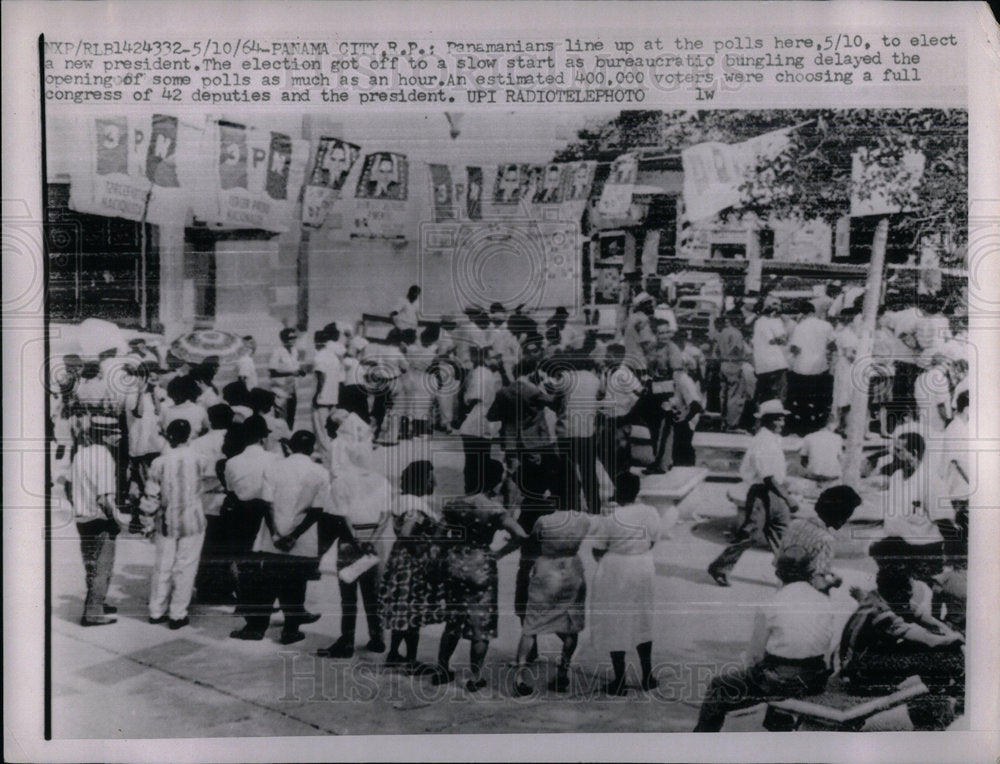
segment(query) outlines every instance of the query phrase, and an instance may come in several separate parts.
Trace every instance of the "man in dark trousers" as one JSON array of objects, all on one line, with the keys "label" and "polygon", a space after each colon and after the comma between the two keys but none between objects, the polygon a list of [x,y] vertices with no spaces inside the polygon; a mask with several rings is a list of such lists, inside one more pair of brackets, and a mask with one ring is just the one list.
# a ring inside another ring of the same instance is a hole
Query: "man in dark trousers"
[{"label": "man in dark trousers", "polygon": [[256,606],[245,614],[246,626],[231,635],[235,638],[252,640],[261,639],[270,621],[270,610],[276,598],[279,602],[285,618],[280,640],[283,645],[291,644],[306,638],[300,629],[301,625],[315,622],[321,616],[306,612],[304,604],[309,575],[319,554],[319,536],[317,524],[320,515],[330,509],[329,477],[325,469],[310,458],[317,438],[310,432],[301,430],[295,432],[290,440],[290,455],[283,459],[273,461],[264,468],[261,501],[265,504],[263,518],[253,544],[253,550],[256,556],[246,589],[247,599]]},{"label": "man in dark trousers", "polygon": [[749,445],[740,467],[741,477],[750,485],[745,504],[745,519],[732,543],[709,565],[708,572],[720,586],[729,586],[728,575],[744,552],[752,546],[757,532],[762,531],[772,551],[777,553],[791,514],[798,510],[798,506],[786,487],[787,467],[782,444],[782,434],[787,413],[780,401],[771,400],[763,402],[757,412],[762,424]]},{"label": "man in dark trousers", "polygon": [[246,615],[255,603],[248,599],[254,592],[254,560],[253,547],[266,507],[263,497],[264,474],[269,465],[280,460],[279,456],[264,450],[263,444],[268,435],[268,427],[262,416],[256,414],[245,421],[242,426],[245,446],[241,453],[228,459],[224,469],[225,486],[229,494],[223,511],[228,555],[235,564],[237,573],[236,593],[237,597],[236,615]]}]

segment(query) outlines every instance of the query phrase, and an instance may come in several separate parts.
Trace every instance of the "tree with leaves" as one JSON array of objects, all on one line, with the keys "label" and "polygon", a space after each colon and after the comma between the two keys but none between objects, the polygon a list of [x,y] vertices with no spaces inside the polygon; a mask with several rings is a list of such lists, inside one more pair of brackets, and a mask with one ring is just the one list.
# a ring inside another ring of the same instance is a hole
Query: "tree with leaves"
[{"label": "tree with leaves", "polygon": [[[579,132],[578,140],[556,155],[559,161],[590,159],[608,161],[624,151],[645,148],[676,152],[706,141],[737,143],[770,132],[789,128],[787,147],[776,156],[759,158],[741,187],[742,205],[725,211],[722,217],[752,213],[760,219],[821,219],[832,225],[850,212],[852,194],[862,201],[883,193],[890,203],[908,211],[898,224],[916,247],[924,236],[939,236],[943,265],[963,264],[967,238],[968,197],[968,123],[965,109],[826,109],[674,111],[624,111],[608,122],[591,125]],[[925,158],[924,169],[915,185],[903,158],[909,152],[921,152]],[[852,176],[852,156],[861,151],[868,169],[859,180]]]}]

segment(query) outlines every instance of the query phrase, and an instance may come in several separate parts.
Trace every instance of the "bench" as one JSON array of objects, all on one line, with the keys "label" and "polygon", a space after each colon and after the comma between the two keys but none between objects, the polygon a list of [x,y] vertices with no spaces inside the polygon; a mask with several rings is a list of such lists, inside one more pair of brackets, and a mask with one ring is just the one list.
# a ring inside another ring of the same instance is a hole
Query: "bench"
[{"label": "bench", "polygon": [[[669,538],[669,528],[676,524],[679,518],[679,505],[697,486],[704,482],[709,470],[699,467],[673,467],[666,475],[642,475],[639,496],[640,501],[657,509],[661,517],[663,534]],[[640,468],[633,468],[633,472],[638,472]]]},{"label": "bench", "polygon": [[903,705],[913,699],[928,693],[928,689],[916,675],[904,681],[895,692],[888,695],[872,698],[852,695],[835,679],[822,694],[808,698],[771,701],[767,705],[764,727],[770,731],[860,731],[872,717]]}]

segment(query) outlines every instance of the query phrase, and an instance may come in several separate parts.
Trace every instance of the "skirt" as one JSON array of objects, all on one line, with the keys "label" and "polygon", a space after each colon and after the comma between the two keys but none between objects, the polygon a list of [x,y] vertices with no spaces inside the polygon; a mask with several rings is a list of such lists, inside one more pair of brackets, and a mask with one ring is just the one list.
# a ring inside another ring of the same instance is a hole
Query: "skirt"
[{"label": "skirt", "polygon": [[586,584],[583,573],[583,565],[578,555],[567,557],[541,557],[536,560],[528,587],[527,602],[522,633],[533,636],[540,634],[576,634],[583,630],[585,623]]},{"label": "skirt", "polygon": [[[448,566],[450,572],[446,586],[446,615],[447,631],[459,631],[463,638],[471,640],[487,640],[498,636],[498,577],[496,560],[492,552],[487,549],[469,548],[453,548],[448,551]],[[454,574],[464,567],[470,567],[459,576]]]},{"label": "skirt", "polygon": [[385,627],[394,631],[405,631],[443,622],[445,614],[445,598],[444,579],[439,575],[438,549],[425,541],[397,540],[390,553],[380,585],[380,598],[381,616]]},{"label": "skirt", "polygon": [[609,552],[600,560],[591,589],[591,608],[590,619],[592,640],[595,647],[605,652],[626,651],[653,638],[654,584],[655,569],[653,555],[649,553],[626,555]]}]

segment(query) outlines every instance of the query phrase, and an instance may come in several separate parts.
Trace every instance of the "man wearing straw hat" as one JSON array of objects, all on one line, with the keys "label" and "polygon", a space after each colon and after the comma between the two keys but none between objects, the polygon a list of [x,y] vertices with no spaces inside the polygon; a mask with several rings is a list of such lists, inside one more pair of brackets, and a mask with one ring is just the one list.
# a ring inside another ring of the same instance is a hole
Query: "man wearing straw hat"
[{"label": "man wearing straw hat", "polygon": [[787,468],[781,437],[787,413],[780,400],[768,400],[760,405],[757,415],[760,419],[760,428],[749,445],[740,466],[741,477],[750,485],[745,504],[745,518],[732,543],[708,566],[708,572],[719,586],[729,586],[728,575],[745,551],[751,547],[758,532],[762,531],[773,553],[777,551],[791,515],[799,509],[786,486]]}]

